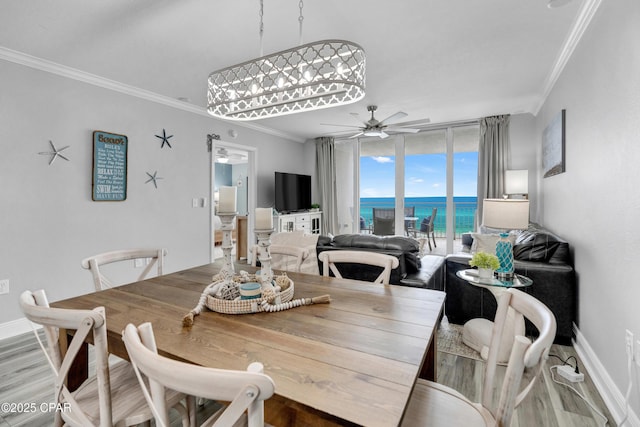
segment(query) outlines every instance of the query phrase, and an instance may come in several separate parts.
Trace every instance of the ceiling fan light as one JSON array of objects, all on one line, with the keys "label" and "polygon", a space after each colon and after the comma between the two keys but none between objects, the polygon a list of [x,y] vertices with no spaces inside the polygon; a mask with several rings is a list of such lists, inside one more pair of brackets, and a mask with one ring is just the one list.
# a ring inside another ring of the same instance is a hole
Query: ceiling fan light
[{"label": "ceiling fan light", "polygon": [[224,163],[222,164],[228,163],[229,159],[226,157],[222,157],[215,160],[217,161],[215,162],[220,163]]}]

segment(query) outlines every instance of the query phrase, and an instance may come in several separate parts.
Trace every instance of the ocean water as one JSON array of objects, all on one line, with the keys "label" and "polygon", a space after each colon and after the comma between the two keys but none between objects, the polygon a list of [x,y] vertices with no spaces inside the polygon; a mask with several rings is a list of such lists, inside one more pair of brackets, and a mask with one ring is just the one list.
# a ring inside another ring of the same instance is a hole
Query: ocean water
[{"label": "ocean water", "polygon": [[[446,197],[407,197],[405,200],[405,208],[415,207],[415,212],[414,216],[418,218],[415,228],[419,228],[420,221],[424,218],[430,216],[433,208],[437,208],[434,229],[436,236],[444,236],[446,229]],[[474,230],[474,221],[477,208],[477,197],[453,197],[455,229],[456,236],[466,232],[470,232]],[[360,216],[363,217],[367,226],[372,225],[373,208],[393,208],[395,205],[395,198],[360,198]]]}]

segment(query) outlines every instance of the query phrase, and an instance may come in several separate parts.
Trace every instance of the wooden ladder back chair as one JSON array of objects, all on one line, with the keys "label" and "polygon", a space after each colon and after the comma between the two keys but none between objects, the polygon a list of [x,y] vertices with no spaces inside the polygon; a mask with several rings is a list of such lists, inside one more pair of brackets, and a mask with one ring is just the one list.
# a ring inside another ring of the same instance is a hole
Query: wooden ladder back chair
[{"label": "wooden ladder back chair", "polygon": [[264,401],[272,396],[276,386],[270,377],[262,373],[263,365],[256,362],[250,364],[247,371],[235,371],[204,367],[181,362],[158,355],[151,323],[145,323],[137,327],[129,323],[123,332],[123,339],[129,355],[138,375],[140,383],[145,386],[141,373],[148,378],[150,389],[145,395],[156,419],[156,426],[169,427],[168,415],[163,397],[165,390],[172,389],[191,395],[230,403],[218,411],[202,424],[209,426],[226,426],[247,425],[251,427],[264,427]]},{"label": "wooden ladder back chair", "polygon": [[390,276],[392,270],[398,267],[400,261],[396,257],[380,253],[364,251],[334,250],[330,250],[321,252],[318,257],[323,264],[323,275],[329,277],[329,271],[333,272],[334,276],[338,278],[343,278],[336,264],[342,263],[361,264],[382,267],[383,270],[373,283],[389,285]]},{"label": "wooden ladder back chair", "polygon": [[[494,323],[487,361],[485,367],[483,387],[480,403],[474,403],[456,391],[443,385],[424,380],[417,380],[402,425],[405,426],[509,426],[514,411],[533,387],[545,364],[556,333],[556,320],[551,311],[542,303],[527,293],[514,289],[507,289],[500,297]],[[537,329],[539,334],[533,342],[524,336],[516,336],[512,349],[497,401],[494,401],[494,383],[498,362],[498,354],[503,331],[509,310],[514,310],[517,322],[526,317]],[[534,372],[529,383],[522,385],[524,370]]]},{"label": "wooden ladder back chair", "polygon": [[[98,307],[92,310],[79,310],[50,308],[44,290],[34,291],[26,291],[21,294],[20,303],[22,311],[29,320],[44,327],[47,344],[43,349],[48,359],[55,377],[54,383],[55,389],[54,401],[66,410],[56,411],[54,425],[59,426],[63,423],[74,426],[128,426],[148,421],[153,417],[138,385],[133,369],[128,362],[122,361],[109,366],[108,359],[106,323],[104,308]],[[78,389],[72,392],[66,386],[67,375],[88,336],[93,336],[96,371],[94,376],[90,376]],[[76,330],[63,358],[58,335],[58,328]],[[173,392],[168,396],[171,406],[178,405],[183,395]],[[182,410],[183,419],[187,420],[186,411]]]},{"label": "wooden ladder back chair", "polygon": [[92,274],[96,291],[107,289],[116,286],[101,272],[100,268],[106,265],[118,262],[140,259],[149,261],[136,280],[144,280],[155,265],[158,277],[163,274],[164,258],[167,254],[167,250],[163,248],[158,249],[154,248],[152,249],[132,249],[111,251],[92,256],[82,260],[82,267],[89,270]]},{"label": "wooden ladder back chair", "polygon": [[[272,267],[280,270],[300,272],[302,264],[309,255],[309,250],[299,247],[280,245],[269,245],[269,252],[273,259]],[[260,249],[258,245],[254,245],[252,249],[252,266],[257,266],[258,259],[260,255]],[[273,258],[274,254],[277,258]]]}]

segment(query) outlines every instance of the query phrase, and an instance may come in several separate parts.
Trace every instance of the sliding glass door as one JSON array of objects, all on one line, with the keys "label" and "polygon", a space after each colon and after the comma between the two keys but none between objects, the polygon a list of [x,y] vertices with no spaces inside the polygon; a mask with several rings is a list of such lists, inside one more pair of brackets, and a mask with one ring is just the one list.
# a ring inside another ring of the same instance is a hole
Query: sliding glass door
[{"label": "sliding glass door", "polygon": [[404,136],[404,209],[407,234],[416,237],[424,237],[432,219],[434,234],[441,238],[445,237],[446,225],[447,191],[446,129],[438,129]]},{"label": "sliding glass door", "polygon": [[[384,139],[361,139],[353,146],[348,142],[343,143],[352,154],[354,166],[348,171],[354,173],[355,181],[354,187],[359,193],[350,206],[357,207],[354,211],[353,231],[383,235],[420,235],[421,224],[427,222],[434,215],[434,233],[438,246],[438,253],[451,253],[458,249],[460,234],[474,230],[477,199],[478,124],[473,124],[435,128],[414,134],[397,135]],[[389,227],[389,216],[393,217],[391,231]]]},{"label": "sliding glass door", "polygon": [[395,184],[396,166],[395,143],[394,138],[382,139],[369,139],[361,142],[359,159],[360,181],[359,189],[360,201],[360,216],[359,220],[361,231],[381,235],[394,235],[395,231],[396,188]]}]

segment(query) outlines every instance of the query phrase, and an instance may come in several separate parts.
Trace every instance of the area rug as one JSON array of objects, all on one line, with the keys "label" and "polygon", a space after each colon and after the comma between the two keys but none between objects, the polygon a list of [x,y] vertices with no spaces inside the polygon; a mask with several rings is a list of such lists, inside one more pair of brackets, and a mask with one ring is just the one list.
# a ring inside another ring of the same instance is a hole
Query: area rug
[{"label": "area rug", "polygon": [[482,360],[479,353],[462,342],[463,325],[450,324],[445,317],[442,320],[438,330],[437,343],[437,350],[442,352],[464,357],[477,360]]}]

